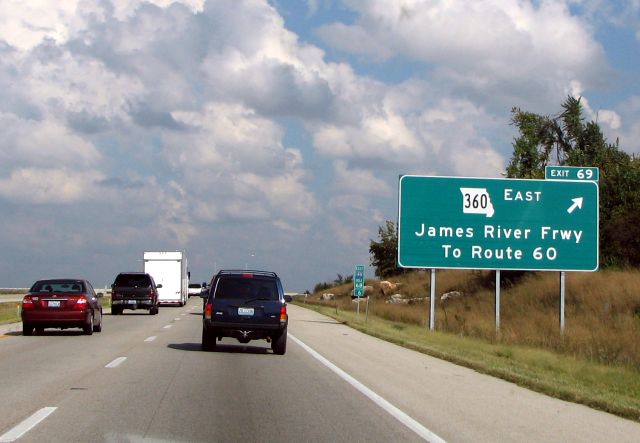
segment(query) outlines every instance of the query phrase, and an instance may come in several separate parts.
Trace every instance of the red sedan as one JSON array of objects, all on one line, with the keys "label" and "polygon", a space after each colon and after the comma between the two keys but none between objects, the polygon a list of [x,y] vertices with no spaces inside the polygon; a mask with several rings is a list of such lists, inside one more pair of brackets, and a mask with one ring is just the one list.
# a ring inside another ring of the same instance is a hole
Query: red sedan
[{"label": "red sedan", "polygon": [[96,294],[92,286],[87,280],[77,279],[50,279],[37,281],[31,288],[29,293],[23,297],[21,314],[23,326],[23,335],[32,335],[34,327],[37,333],[42,333],[45,328],[82,328],[85,335],[90,335],[94,332],[102,332],[102,307],[98,301],[102,294]]}]

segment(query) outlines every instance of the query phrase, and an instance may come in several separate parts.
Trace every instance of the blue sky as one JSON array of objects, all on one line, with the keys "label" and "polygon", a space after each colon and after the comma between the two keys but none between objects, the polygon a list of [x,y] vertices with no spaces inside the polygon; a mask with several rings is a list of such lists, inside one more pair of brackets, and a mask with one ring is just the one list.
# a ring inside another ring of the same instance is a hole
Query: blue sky
[{"label": "blue sky", "polygon": [[640,3],[636,0],[614,2],[598,0],[538,1],[294,0],[106,0],[30,1],[10,0],[0,3],[0,151],[0,287],[27,286],[41,277],[83,276],[98,286],[110,285],[118,271],[139,270],[144,250],[186,250],[194,281],[209,280],[215,269],[251,267],[277,271],[290,291],[310,290],[318,282],[353,273],[354,264],[369,264],[368,245],[385,221],[397,218],[397,186],[399,174],[500,177],[510,157],[514,132],[509,123],[511,107],[554,115],[568,95],[581,96],[587,117],[598,121],[609,140],[620,140],[620,148],[631,154],[640,154]]}]

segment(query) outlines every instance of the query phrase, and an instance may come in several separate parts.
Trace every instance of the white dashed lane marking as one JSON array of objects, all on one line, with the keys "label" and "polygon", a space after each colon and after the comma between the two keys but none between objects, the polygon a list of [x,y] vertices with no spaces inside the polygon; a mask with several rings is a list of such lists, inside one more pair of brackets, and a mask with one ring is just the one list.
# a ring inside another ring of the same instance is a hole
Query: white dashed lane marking
[{"label": "white dashed lane marking", "polygon": [[0,443],[12,442],[20,438],[46,418],[58,408],[55,407],[44,407],[4,434],[0,436]]},{"label": "white dashed lane marking", "polygon": [[127,358],[128,357],[118,357],[104,367],[109,368],[115,368],[117,367],[124,362]]}]

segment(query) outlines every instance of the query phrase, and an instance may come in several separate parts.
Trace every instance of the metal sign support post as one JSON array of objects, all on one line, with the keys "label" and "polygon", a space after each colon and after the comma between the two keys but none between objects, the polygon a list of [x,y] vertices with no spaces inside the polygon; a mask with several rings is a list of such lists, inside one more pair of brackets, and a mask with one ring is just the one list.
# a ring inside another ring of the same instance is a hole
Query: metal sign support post
[{"label": "metal sign support post", "polygon": [[365,318],[365,322],[369,321],[368,320],[369,304],[369,296],[367,296],[366,299],[366,305]]},{"label": "metal sign support post", "polygon": [[432,267],[431,271],[430,288],[430,311],[429,326],[430,330],[435,330],[435,303],[436,293],[435,289],[436,283],[436,269]]},{"label": "metal sign support post", "polygon": [[500,273],[501,271],[497,268],[495,278],[495,323],[496,331],[499,331],[500,327],[500,292],[501,288],[500,279]]},{"label": "metal sign support post", "polygon": [[560,307],[559,311],[560,323],[560,330],[561,334],[564,334],[565,324],[565,292],[566,274],[563,270],[560,274]]},{"label": "metal sign support post", "polygon": [[359,310],[360,306],[360,298],[358,298],[360,297],[356,298],[357,306],[357,316],[359,316],[360,308]]}]

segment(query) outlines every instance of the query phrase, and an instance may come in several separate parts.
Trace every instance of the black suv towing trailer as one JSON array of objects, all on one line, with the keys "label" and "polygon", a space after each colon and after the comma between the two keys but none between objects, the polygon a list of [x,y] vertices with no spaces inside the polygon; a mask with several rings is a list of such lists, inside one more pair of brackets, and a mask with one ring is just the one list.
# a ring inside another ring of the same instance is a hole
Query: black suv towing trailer
[{"label": "black suv towing trailer", "polygon": [[286,303],[291,301],[291,296],[285,296],[279,277],[273,272],[250,270],[221,270],[212,279],[204,304],[204,310],[202,336],[202,349],[206,351],[216,350],[216,341],[226,337],[234,337],[241,343],[247,343],[252,340],[265,339],[270,345],[275,354],[283,355],[286,351],[288,316]]}]

